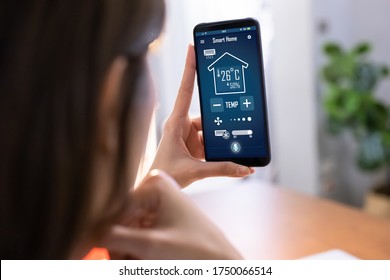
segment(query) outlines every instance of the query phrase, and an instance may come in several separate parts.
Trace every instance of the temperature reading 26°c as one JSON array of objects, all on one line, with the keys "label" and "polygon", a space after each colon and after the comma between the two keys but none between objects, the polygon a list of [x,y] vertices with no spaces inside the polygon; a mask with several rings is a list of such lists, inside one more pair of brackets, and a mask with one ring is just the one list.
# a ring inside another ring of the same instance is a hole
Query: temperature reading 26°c
[{"label": "temperature reading 26\u00b0c", "polygon": [[264,276],[268,275],[268,276],[272,275],[272,271],[271,267],[227,267],[221,266],[219,267],[214,267],[213,270],[213,275],[222,275],[226,276],[231,275],[259,275]]},{"label": "temperature reading 26\u00b0c", "polygon": [[[218,75],[218,78],[221,74],[222,77],[222,81],[231,81],[232,76],[233,76],[235,81],[239,81],[240,79],[240,70],[231,68],[227,70],[220,70],[220,74]],[[218,69],[218,74],[219,72],[219,70]]]}]

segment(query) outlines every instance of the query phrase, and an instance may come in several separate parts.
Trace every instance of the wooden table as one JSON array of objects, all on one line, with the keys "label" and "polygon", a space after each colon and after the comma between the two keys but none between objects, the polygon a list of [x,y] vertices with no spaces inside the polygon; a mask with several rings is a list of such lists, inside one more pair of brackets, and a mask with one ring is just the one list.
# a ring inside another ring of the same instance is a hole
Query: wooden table
[{"label": "wooden table", "polygon": [[366,259],[390,259],[390,220],[382,219],[334,202],[305,195],[260,181],[256,181],[256,184],[245,184],[207,192],[190,194],[193,199],[207,215],[212,220],[221,228],[228,238],[242,253],[246,259],[295,259],[332,249],[341,249],[359,258]]}]

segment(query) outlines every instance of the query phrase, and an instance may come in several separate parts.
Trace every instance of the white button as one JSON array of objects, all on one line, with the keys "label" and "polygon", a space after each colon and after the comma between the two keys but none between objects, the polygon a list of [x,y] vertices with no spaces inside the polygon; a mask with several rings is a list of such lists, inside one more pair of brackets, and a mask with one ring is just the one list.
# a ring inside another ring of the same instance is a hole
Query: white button
[{"label": "white button", "polygon": [[239,153],[241,149],[241,145],[237,142],[236,141],[231,144],[231,148],[232,152],[237,153]]}]

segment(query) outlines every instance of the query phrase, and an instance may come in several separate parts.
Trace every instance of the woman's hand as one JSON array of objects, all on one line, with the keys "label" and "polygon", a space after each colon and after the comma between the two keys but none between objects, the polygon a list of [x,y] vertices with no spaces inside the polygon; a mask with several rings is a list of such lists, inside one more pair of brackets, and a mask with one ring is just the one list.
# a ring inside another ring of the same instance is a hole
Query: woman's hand
[{"label": "woman's hand", "polygon": [[194,85],[196,63],[194,50],[193,46],[189,46],[184,73],[173,111],[166,123],[156,156],[151,169],[158,169],[163,170],[175,179],[181,187],[185,187],[195,181],[203,178],[216,176],[243,177],[253,174],[255,169],[229,162],[204,162],[204,148],[201,123],[201,118],[190,119],[188,113],[191,103]]},{"label": "woman's hand", "polygon": [[120,223],[112,227],[105,238],[103,244],[113,254],[114,258],[159,259],[241,259],[240,255],[225,238],[221,231],[214,226],[200,211],[188,197],[182,193],[172,178],[162,172],[152,171],[144,180],[141,185],[130,193],[129,205],[124,214]]}]

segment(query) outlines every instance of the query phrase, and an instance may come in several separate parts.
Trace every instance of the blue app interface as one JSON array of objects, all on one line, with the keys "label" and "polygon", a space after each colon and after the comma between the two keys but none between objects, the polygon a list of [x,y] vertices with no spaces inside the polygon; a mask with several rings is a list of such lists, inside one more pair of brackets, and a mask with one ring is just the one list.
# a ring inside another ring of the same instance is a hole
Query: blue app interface
[{"label": "blue app interface", "polygon": [[195,33],[198,70],[203,122],[203,130],[207,159],[268,157],[268,143],[266,121],[263,110],[265,100],[263,96],[265,94],[262,81],[262,68],[259,57],[259,40],[256,25],[247,27]]}]

